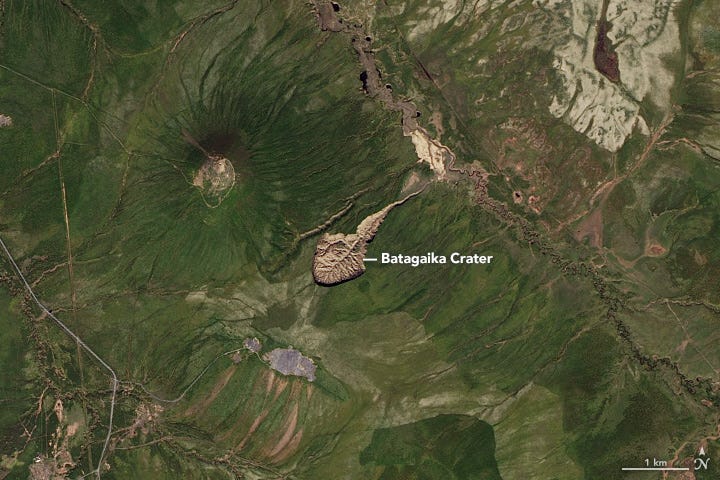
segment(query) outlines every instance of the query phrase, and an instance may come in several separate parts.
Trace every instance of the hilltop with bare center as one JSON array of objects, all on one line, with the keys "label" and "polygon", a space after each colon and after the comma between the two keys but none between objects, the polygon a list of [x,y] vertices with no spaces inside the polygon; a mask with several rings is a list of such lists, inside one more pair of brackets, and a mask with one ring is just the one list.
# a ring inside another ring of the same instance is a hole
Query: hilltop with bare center
[{"label": "hilltop with bare center", "polygon": [[218,207],[230,192],[234,186],[236,181],[236,176],[234,168],[230,160],[223,155],[217,153],[209,152],[199,144],[189,132],[183,130],[182,134],[184,139],[204,155],[204,163],[198,168],[193,177],[192,184],[202,192],[203,199],[208,207]]},{"label": "hilltop with bare center", "polygon": [[193,185],[199,188],[203,192],[203,196],[213,204],[219,204],[234,186],[235,180],[235,172],[231,162],[226,158],[220,155],[208,155],[205,162],[197,171],[193,179]]}]

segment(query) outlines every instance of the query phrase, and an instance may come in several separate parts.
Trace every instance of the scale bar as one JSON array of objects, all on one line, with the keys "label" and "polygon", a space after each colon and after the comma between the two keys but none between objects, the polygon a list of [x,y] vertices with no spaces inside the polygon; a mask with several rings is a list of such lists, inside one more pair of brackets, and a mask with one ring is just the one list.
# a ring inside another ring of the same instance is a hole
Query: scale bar
[{"label": "scale bar", "polygon": [[620,470],[625,471],[688,471],[691,469],[688,467],[624,467]]},{"label": "scale bar", "polygon": [[363,261],[366,262],[375,262],[379,260],[376,258],[363,258]]}]

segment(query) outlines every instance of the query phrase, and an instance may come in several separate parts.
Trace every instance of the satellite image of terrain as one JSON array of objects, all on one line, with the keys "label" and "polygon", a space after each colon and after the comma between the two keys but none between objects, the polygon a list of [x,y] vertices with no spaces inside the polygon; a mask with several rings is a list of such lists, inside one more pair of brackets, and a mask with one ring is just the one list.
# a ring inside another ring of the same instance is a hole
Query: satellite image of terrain
[{"label": "satellite image of terrain", "polygon": [[0,0],[0,480],[122,479],[381,480],[720,480],[720,0]]}]

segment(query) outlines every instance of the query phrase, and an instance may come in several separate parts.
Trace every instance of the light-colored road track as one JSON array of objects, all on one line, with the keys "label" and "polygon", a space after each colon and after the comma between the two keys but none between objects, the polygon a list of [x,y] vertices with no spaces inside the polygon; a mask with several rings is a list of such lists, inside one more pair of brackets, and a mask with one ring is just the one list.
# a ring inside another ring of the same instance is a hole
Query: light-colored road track
[{"label": "light-colored road track", "polygon": [[109,443],[112,434],[114,410],[119,382],[117,375],[113,368],[97,354],[76,334],[60,320],[38,299],[6,245],[4,241],[0,238],[0,246],[22,282],[30,297],[41,310],[48,316],[70,337],[74,340],[111,375],[113,384],[112,389],[112,395],[110,407],[108,430],[100,457],[98,460],[98,467],[91,474],[95,474],[96,478],[100,479],[103,462]]},{"label": "light-colored road track", "polygon": [[113,384],[109,418],[108,431],[98,463],[98,468],[80,478],[84,478],[93,474],[99,479],[101,475],[101,469],[113,430],[113,419],[118,387],[122,383],[129,385],[137,385],[149,396],[157,401],[165,403],[176,403],[182,400],[188,392],[210,368],[218,359],[241,350],[235,349],[221,353],[211,360],[208,364],[182,392],[179,396],[173,399],[164,399],[149,391],[142,383],[129,381],[120,382],[114,369],[96,353],[76,334],[59,319],[38,299],[2,238],[0,238],[0,246],[23,284],[30,297],[38,307],[58,325],[68,336],[74,340],[111,375]]}]

